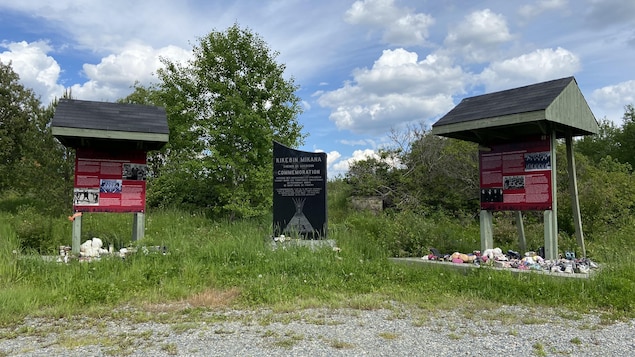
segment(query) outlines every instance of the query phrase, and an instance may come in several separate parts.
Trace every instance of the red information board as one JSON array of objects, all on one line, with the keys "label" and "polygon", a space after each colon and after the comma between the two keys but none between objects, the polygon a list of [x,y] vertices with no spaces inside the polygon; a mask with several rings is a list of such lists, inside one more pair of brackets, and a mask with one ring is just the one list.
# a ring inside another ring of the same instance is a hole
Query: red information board
[{"label": "red information board", "polygon": [[489,151],[479,151],[481,201],[481,208],[485,210],[550,210],[552,206],[551,157],[551,141],[549,136],[543,136],[538,138],[510,143],[491,145]]},{"label": "red information board", "polygon": [[73,208],[75,212],[145,212],[145,196],[147,168],[145,151],[127,151],[123,152],[90,150],[85,148],[78,148],[76,151]]}]

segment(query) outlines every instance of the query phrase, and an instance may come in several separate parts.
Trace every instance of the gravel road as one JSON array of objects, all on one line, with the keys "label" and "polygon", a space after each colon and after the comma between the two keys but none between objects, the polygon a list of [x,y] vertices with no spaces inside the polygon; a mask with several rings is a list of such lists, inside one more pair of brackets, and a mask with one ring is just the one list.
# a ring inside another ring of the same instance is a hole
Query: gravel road
[{"label": "gravel road", "polygon": [[602,313],[581,314],[564,310],[506,306],[484,311],[475,311],[465,308],[448,311],[442,310],[432,311],[396,305],[390,308],[377,310],[336,309],[310,309],[287,312],[228,310],[204,310],[188,309],[166,312],[121,311],[104,318],[83,318],[48,320],[30,318],[18,325],[0,328],[0,356],[484,356],[512,355],[535,356],[626,356],[635,354],[635,320],[616,321],[604,318]]}]

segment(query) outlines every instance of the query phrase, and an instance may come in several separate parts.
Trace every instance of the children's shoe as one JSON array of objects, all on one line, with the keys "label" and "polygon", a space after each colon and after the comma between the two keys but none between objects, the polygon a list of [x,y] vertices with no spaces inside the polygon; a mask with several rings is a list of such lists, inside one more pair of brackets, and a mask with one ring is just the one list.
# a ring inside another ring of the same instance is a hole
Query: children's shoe
[{"label": "children's shoe", "polygon": [[586,274],[589,272],[589,267],[585,264],[578,264],[576,268],[576,271],[577,273]]},{"label": "children's shoe", "polygon": [[515,251],[511,250],[509,250],[508,249],[507,254],[511,259],[521,259],[521,257],[519,253]]}]

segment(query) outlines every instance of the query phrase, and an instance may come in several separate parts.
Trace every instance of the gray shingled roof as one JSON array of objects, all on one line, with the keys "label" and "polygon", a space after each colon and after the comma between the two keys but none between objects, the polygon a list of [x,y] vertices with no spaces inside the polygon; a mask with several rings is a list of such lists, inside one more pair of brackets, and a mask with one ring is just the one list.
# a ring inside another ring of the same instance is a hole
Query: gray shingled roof
[{"label": "gray shingled roof", "polygon": [[595,134],[598,130],[597,123],[578,87],[574,77],[567,77],[559,79],[463,99],[457,106],[432,125],[432,133],[480,143],[487,143],[492,141],[511,140],[521,137],[548,133],[555,128],[557,136],[562,137],[566,133],[570,133],[574,136]]},{"label": "gray shingled roof", "polygon": [[124,145],[131,145],[148,150],[158,149],[168,142],[169,133],[165,108],[144,105],[75,100],[71,99],[61,99],[58,103],[52,123],[53,134],[65,145],[70,147],[91,146],[105,142],[117,142]]}]

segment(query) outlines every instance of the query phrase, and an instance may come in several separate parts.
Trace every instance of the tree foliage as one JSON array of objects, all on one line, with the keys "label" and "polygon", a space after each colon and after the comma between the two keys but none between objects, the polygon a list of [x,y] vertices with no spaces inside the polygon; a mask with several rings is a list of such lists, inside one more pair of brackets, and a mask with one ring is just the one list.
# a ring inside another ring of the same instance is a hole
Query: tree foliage
[{"label": "tree foliage", "polygon": [[297,116],[301,111],[300,100],[295,94],[297,87],[292,80],[284,77],[285,66],[276,62],[277,52],[271,51],[266,43],[256,34],[235,24],[224,32],[214,31],[201,39],[193,49],[192,59],[184,63],[163,60],[164,67],[158,71],[159,83],[149,89],[137,85],[134,93],[123,101],[135,102],[144,101],[164,106],[167,112],[170,135],[169,145],[154,157],[152,191],[149,196],[150,205],[184,205],[209,208],[216,214],[244,217],[258,215],[269,210],[272,198],[272,141],[275,140],[292,147],[301,144],[302,136]]},{"label": "tree foliage", "polygon": [[605,118],[599,122],[599,130],[598,134],[582,138],[577,144],[577,150],[597,163],[608,157],[615,159],[619,162],[630,164],[633,168],[635,165],[635,107],[631,104],[625,106],[622,126],[618,126],[611,121]]},{"label": "tree foliage", "polygon": [[428,212],[438,210],[453,212],[475,208],[478,203],[478,152],[475,144],[457,140],[438,137],[423,129],[411,128],[405,133],[392,133],[392,138],[397,148],[381,150],[378,158],[371,158],[352,164],[345,178],[353,187],[353,195],[380,195],[387,205],[395,208]]},{"label": "tree foliage", "polygon": [[35,132],[41,128],[40,121],[41,116],[39,102],[32,91],[23,87],[19,82],[19,76],[13,70],[10,64],[4,64],[0,62],[0,190],[22,186],[20,175],[21,168],[35,163],[27,163],[23,162],[28,154],[29,145],[33,144]]},{"label": "tree foliage", "polygon": [[479,182],[478,173],[478,150],[475,144],[464,141],[436,136],[427,131],[420,131],[415,133],[414,139],[409,150],[404,157],[404,163],[407,169],[404,173],[408,190],[414,194],[418,202],[433,209],[443,209],[452,212],[468,209],[474,209],[478,203]]},{"label": "tree foliage", "polygon": [[24,198],[29,197],[38,202],[41,208],[60,212],[65,204],[69,204],[72,192],[72,180],[73,158],[72,153],[61,145],[52,135],[50,126],[56,102],[42,108],[40,101],[31,89],[25,88],[19,81],[19,77],[13,70],[10,64],[0,63],[0,192],[13,191]]},{"label": "tree foliage", "polygon": [[628,163],[633,167],[635,167],[635,107],[631,104],[625,106],[625,112],[623,116],[623,124],[621,130],[617,132],[616,139],[618,147],[617,153],[615,154],[615,158],[622,163]]}]

